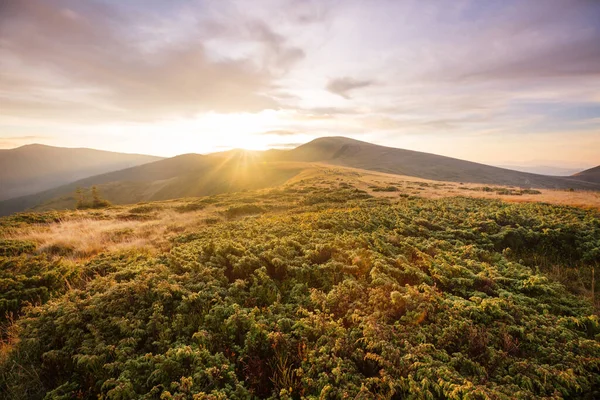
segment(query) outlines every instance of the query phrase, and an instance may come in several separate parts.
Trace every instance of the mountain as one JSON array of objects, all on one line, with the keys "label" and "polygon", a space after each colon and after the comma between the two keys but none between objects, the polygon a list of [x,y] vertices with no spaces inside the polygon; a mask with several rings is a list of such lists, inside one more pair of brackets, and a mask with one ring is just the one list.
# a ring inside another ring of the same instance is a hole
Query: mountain
[{"label": "mountain", "polygon": [[566,189],[565,188],[600,190],[600,184],[578,180],[571,177],[552,177],[509,170],[437,155],[382,146],[341,137],[328,137],[315,140],[291,150],[246,151],[236,150],[206,155],[187,154],[134,167],[85,178],[62,186],[34,194],[0,202],[0,215],[5,215],[35,207],[40,210],[73,208],[76,202],[75,195],[77,188],[89,188],[97,185],[102,197],[116,204],[122,204],[187,197],[211,195],[221,193],[270,187],[281,185],[303,172],[316,168],[346,167],[415,177],[432,180],[525,187]]},{"label": "mountain", "polygon": [[587,184],[569,177],[554,177],[522,172],[421,152],[382,146],[343,137],[327,137],[317,139],[288,151],[280,151],[271,158],[276,158],[308,162],[319,162],[362,169],[442,181],[463,182],[539,188],[566,189],[566,188],[600,190],[600,185]]},{"label": "mountain", "polygon": [[116,204],[122,204],[187,197],[211,195],[221,193],[261,188],[280,185],[297,174],[307,166],[296,163],[282,162],[273,162],[265,163],[258,153],[244,151],[232,151],[210,155],[188,154],[83,179],[52,189],[32,195],[25,196],[0,202],[0,216],[42,205],[37,209],[62,209],[74,207],[76,202],[74,194],[77,188],[87,188],[97,185],[102,197]]},{"label": "mountain", "polygon": [[572,178],[583,181],[595,183],[600,184],[600,166],[596,166],[598,167],[591,168],[578,173],[573,175]]},{"label": "mountain", "polygon": [[67,148],[55,147],[37,144],[32,144],[13,149],[0,149],[0,200],[3,200],[39,192],[80,179],[108,172],[136,166],[161,159],[157,157],[145,155],[120,153],[81,148]]}]

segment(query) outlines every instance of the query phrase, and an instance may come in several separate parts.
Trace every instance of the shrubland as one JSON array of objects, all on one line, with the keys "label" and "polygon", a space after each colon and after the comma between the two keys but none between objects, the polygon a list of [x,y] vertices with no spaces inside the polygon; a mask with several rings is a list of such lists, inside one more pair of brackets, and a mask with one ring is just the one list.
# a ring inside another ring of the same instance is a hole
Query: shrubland
[{"label": "shrubland", "polygon": [[600,396],[600,327],[595,300],[598,288],[593,275],[600,262],[600,224],[598,210],[537,203],[515,203],[465,197],[423,198],[401,186],[380,185],[364,191],[341,179],[318,183],[308,180],[273,189],[94,210],[17,215],[0,220],[0,309],[1,313],[0,392],[8,399],[132,399],[306,398],[311,399],[428,398],[432,399],[593,398]]}]

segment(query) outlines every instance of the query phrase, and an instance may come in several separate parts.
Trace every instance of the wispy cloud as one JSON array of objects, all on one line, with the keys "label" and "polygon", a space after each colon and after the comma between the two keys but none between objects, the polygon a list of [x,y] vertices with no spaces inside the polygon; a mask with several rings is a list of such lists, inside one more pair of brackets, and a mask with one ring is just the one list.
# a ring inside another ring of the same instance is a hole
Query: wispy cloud
[{"label": "wispy cloud", "polygon": [[12,148],[34,143],[46,142],[52,139],[52,137],[46,136],[25,135],[23,136],[14,136],[6,137],[0,136],[0,149]]},{"label": "wispy cloud", "polygon": [[375,83],[371,80],[362,80],[356,79],[349,77],[343,77],[330,80],[327,84],[326,89],[332,93],[336,94],[344,98],[349,99],[350,97],[350,92],[354,91],[354,90],[367,87],[372,85]]},{"label": "wispy cloud", "polygon": [[[274,81],[292,65],[304,57],[303,49],[286,45],[286,39],[264,23],[256,20],[240,21],[243,30],[236,32],[238,43],[252,50],[247,56],[217,57],[210,49],[210,41],[235,35],[218,27],[216,20],[209,31],[195,30],[172,40],[176,43],[157,44],[153,37],[144,34],[146,20],[140,20],[138,15],[106,4],[68,0],[25,0],[8,4],[0,15],[0,62],[2,69],[0,77],[0,113],[31,115],[47,118],[91,119],[144,120],[190,115],[200,112],[250,112],[279,107],[278,101],[268,93],[276,90]],[[160,21],[154,17],[149,20],[159,25]],[[236,28],[230,24],[226,28],[232,31]],[[164,41],[170,42],[166,33]]]},{"label": "wispy cloud", "polygon": [[270,148],[279,149],[292,149],[297,147],[303,144],[304,143],[274,143],[269,145]]},{"label": "wispy cloud", "polygon": [[[269,143],[281,140],[296,142],[323,135],[352,135],[389,145],[427,150],[431,143],[445,143],[441,149],[446,155],[464,156],[460,147],[476,136],[478,148],[469,150],[474,158],[489,157],[493,149],[505,153],[504,161],[520,151],[519,138],[536,136],[542,152],[550,148],[546,136],[566,147],[576,141],[592,143],[594,132],[597,138],[600,97],[600,2],[591,0],[462,0],[443,4],[413,1],[256,0],[251,7],[237,1],[138,0],[22,0],[0,2],[0,130],[12,138],[24,132],[45,132],[65,141],[118,150],[125,142],[132,146],[152,145],[154,155],[168,147],[170,154],[198,145],[197,152],[238,143],[243,135]],[[222,114],[216,121],[227,128],[216,129],[212,114]],[[183,144],[176,148],[175,134]]]},{"label": "wispy cloud", "polygon": [[266,135],[285,136],[292,136],[297,134],[298,133],[297,131],[289,130],[269,130],[271,131],[266,131],[261,133],[261,134]]}]

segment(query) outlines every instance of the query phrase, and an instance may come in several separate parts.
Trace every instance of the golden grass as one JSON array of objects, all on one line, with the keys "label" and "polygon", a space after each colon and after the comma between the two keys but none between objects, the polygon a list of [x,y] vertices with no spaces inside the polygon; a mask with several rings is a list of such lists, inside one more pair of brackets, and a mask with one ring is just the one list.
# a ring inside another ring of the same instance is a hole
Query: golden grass
[{"label": "golden grass", "polygon": [[[186,213],[178,213],[169,208],[153,213],[151,220],[130,220],[79,218],[77,214],[66,220],[51,224],[43,225],[31,225],[6,231],[2,236],[9,239],[29,240],[37,244],[37,252],[52,254],[74,259],[80,259],[87,258],[105,251],[117,251],[131,248],[163,251],[169,248],[169,238],[175,234],[180,234],[189,230],[196,229],[204,223],[202,217],[206,214],[204,210]],[[117,213],[113,212],[111,216],[116,217]]]},{"label": "golden grass", "polygon": [[[19,341],[16,328],[14,317],[11,312],[7,317],[8,324],[3,328],[0,335],[0,364],[5,361],[9,354]],[[3,337],[5,339],[1,339]]]},{"label": "golden grass", "polygon": [[[600,210],[600,192],[580,190],[575,191],[548,189],[536,189],[542,194],[505,195],[489,192],[468,189],[474,189],[488,186],[493,189],[503,189],[510,188],[505,186],[468,183],[463,184],[452,182],[435,181],[411,177],[380,173],[374,173],[356,170],[361,173],[357,187],[368,192],[373,196],[393,198],[398,197],[399,193],[403,193],[432,199],[456,196],[460,196],[503,200],[509,202],[541,202],[553,204]],[[390,185],[397,185],[400,192],[375,192],[370,186],[387,186]],[[519,190],[513,186],[513,190]]]},{"label": "golden grass", "polygon": [[[176,211],[177,207],[188,204],[191,199],[179,199],[152,203],[148,203],[150,210],[141,214],[129,213],[140,205],[116,206],[108,209],[95,211],[93,216],[88,212],[75,211],[65,212],[63,221],[44,225],[26,225],[22,227],[6,229],[0,233],[0,238],[27,240],[36,243],[38,252],[79,260],[88,258],[105,251],[116,251],[134,248],[146,250],[150,252],[170,250],[170,237],[201,229],[207,217],[216,217],[219,207],[209,206],[200,210],[182,213]],[[488,185],[434,181],[411,177],[381,173],[345,167],[335,167],[315,163],[288,181],[287,184],[303,182],[316,186],[327,186],[341,184],[351,185],[372,195],[400,201],[402,194],[435,199],[454,196],[460,196],[495,199],[511,202],[544,202],[554,204],[596,209],[600,210],[600,192],[539,189],[540,194],[506,195],[478,190],[466,190],[480,188],[484,186],[501,189],[506,187]],[[372,189],[395,185],[399,191],[387,192],[376,191]],[[259,192],[267,192],[273,189],[264,189]]]},{"label": "golden grass", "polygon": [[[308,180],[322,183],[318,186],[327,186],[330,181],[335,180],[348,183],[377,197],[396,198],[402,193],[421,197],[437,199],[447,197],[460,196],[480,198],[497,199],[510,202],[543,202],[552,204],[594,209],[600,210],[600,192],[581,190],[571,191],[559,189],[536,189],[542,194],[503,195],[493,192],[469,190],[488,186],[493,189],[504,189],[511,188],[515,190],[519,188],[496,185],[491,185],[476,183],[462,183],[430,180],[408,176],[383,173],[347,167],[337,166],[333,167],[327,164],[312,163],[310,168],[307,168],[295,177],[289,180],[288,183],[296,183],[303,180]],[[399,192],[378,192],[373,190],[373,186],[383,187],[392,185],[398,186]]]}]

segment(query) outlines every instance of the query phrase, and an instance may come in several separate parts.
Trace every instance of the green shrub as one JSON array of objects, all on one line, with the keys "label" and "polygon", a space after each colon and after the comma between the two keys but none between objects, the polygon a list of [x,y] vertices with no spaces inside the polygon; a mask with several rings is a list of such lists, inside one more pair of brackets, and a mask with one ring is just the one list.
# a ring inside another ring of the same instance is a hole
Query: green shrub
[{"label": "green shrub", "polygon": [[538,190],[530,189],[524,189],[520,191],[522,194],[526,194],[537,195],[542,194],[542,192]]},{"label": "green shrub", "polygon": [[[554,274],[556,268],[576,274],[590,288],[592,272],[600,261],[600,226],[598,211],[538,204],[509,204],[497,200],[462,198],[426,199],[410,196],[394,202],[351,189],[314,188],[307,191],[292,188],[248,203],[251,193],[220,196],[226,218],[213,218],[193,232],[174,237],[168,250],[152,254],[135,251],[103,254],[78,264],[47,256],[0,256],[0,306],[17,316],[13,348],[0,361],[0,393],[9,398],[495,398],[596,398],[600,384],[600,323],[590,300],[574,295]],[[261,218],[234,218],[259,213]]]},{"label": "green shrub", "polygon": [[34,242],[29,241],[10,239],[0,239],[0,256],[17,256],[24,253],[32,253],[36,250],[36,246]]},{"label": "green shrub", "polygon": [[373,188],[373,191],[376,192],[396,192],[400,190],[397,187],[393,186],[387,186],[385,187],[377,187]]},{"label": "green shrub", "polygon": [[197,211],[204,209],[208,203],[205,201],[195,201],[197,202],[192,202],[177,206],[175,209],[178,212],[183,213]]},{"label": "green shrub", "polygon": [[164,207],[158,204],[141,204],[129,209],[129,213],[134,214],[144,214],[162,210],[163,208]]},{"label": "green shrub", "polygon": [[247,215],[258,214],[262,213],[264,210],[264,208],[260,206],[252,204],[242,204],[244,205],[231,206],[222,213],[228,218],[234,218]]},{"label": "green shrub", "polygon": [[59,222],[61,221],[61,215],[56,212],[46,212],[44,213],[17,213],[7,217],[0,218],[0,226],[7,226],[5,227],[33,224],[49,224]]}]

